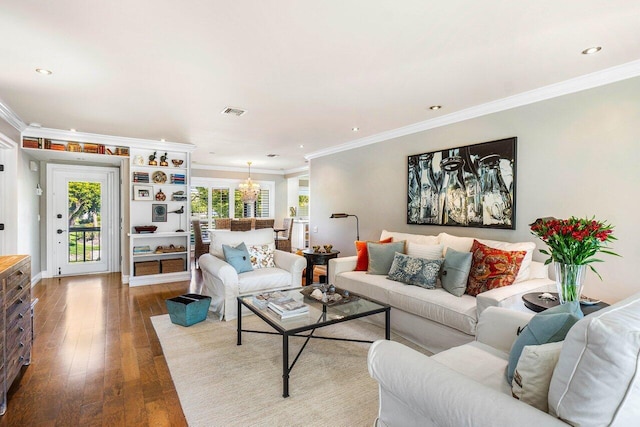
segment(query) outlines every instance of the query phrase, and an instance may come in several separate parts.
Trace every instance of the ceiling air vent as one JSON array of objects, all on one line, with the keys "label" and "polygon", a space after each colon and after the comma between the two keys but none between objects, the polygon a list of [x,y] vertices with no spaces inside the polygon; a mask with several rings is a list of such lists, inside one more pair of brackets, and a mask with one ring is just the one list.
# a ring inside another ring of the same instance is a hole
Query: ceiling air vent
[{"label": "ceiling air vent", "polygon": [[228,114],[231,115],[240,116],[246,113],[246,110],[240,109],[239,108],[227,107],[220,113],[224,114]]}]

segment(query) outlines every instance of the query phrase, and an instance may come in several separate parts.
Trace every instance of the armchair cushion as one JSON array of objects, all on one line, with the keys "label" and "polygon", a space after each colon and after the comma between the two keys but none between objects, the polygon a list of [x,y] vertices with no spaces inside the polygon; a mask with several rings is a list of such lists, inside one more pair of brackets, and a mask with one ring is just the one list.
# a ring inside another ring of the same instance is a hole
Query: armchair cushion
[{"label": "armchair cushion", "polygon": [[512,383],[512,395],[519,400],[545,412],[548,412],[548,400],[549,388],[553,372],[559,358],[563,343],[563,341],[544,344],[525,346],[522,352],[515,371]]},{"label": "armchair cushion", "polygon": [[251,263],[254,269],[267,268],[271,268],[275,267],[274,257],[275,247],[275,243],[270,243],[268,244],[255,245],[251,245],[247,248],[250,255]]},{"label": "armchair cushion", "polygon": [[213,230],[211,233],[210,253],[219,258],[224,258],[224,254],[222,248],[223,244],[234,246],[244,242],[246,246],[274,243],[274,234],[273,229],[265,228],[267,229],[262,229],[246,231]]},{"label": "armchair cushion", "polygon": [[511,350],[509,358],[509,364],[507,374],[509,385],[512,382],[515,369],[523,349],[527,345],[537,345],[564,340],[569,330],[583,315],[578,304],[563,304],[538,313],[534,316],[526,327],[522,329]]},{"label": "armchair cushion", "polygon": [[239,273],[247,272],[253,270],[253,268],[249,253],[244,243],[240,243],[240,244],[234,247],[227,245],[222,245],[224,256],[227,262]]}]

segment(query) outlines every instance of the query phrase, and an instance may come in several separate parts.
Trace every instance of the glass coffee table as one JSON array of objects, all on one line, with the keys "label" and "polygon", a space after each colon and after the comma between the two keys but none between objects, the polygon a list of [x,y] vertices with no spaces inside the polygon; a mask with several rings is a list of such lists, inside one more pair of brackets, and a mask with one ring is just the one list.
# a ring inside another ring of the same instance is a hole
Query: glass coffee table
[{"label": "glass coffee table", "polygon": [[[316,329],[380,313],[385,313],[385,339],[390,340],[390,306],[362,296],[352,293],[343,301],[332,303],[324,303],[302,293],[309,293],[311,286],[301,288],[278,290],[283,295],[305,303],[309,308],[308,312],[298,316],[284,319],[255,299],[259,295],[264,293],[245,295],[237,297],[238,313],[242,313],[243,306],[249,309],[267,324],[275,331],[263,331],[242,329],[242,315],[237,317],[237,345],[242,345],[242,332],[282,335],[283,398],[289,397],[289,375],[310,339],[314,338],[319,339],[369,343],[374,341],[318,336],[313,335]],[[305,341],[290,365],[289,363],[289,337],[304,337]],[[342,293],[338,288],[337,292]]]}]

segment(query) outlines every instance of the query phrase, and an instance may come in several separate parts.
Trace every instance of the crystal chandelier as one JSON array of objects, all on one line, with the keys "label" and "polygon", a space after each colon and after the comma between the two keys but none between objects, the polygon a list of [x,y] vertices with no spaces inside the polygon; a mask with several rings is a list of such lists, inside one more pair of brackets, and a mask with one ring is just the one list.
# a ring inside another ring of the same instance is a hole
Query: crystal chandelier
[{"label": "crystal chandelier", "polygon": [[249,177],[243,182],[239,184],[239,190],[241,195],[241,199],[243,203],[252,203],[256,201],[258,196],[260,192],[260,185],[252,181],[251,176],[251,166],[252,162],[247,162],[249,169]]}]

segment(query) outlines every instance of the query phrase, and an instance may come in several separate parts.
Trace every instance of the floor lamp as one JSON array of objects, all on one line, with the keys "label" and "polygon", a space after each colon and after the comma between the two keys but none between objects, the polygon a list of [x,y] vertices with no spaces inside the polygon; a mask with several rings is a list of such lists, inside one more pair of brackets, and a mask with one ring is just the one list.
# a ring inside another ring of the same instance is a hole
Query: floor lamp
[{"label": "floor lamp", "polygon": [[357,216],[358,215],[343,213],[334,213],[329,217],[332,218],[340,218],[355,217],[356,219],[357,234],[357,238],[356,240],[360,241],[359,234],[359,220]]}]

